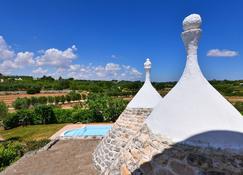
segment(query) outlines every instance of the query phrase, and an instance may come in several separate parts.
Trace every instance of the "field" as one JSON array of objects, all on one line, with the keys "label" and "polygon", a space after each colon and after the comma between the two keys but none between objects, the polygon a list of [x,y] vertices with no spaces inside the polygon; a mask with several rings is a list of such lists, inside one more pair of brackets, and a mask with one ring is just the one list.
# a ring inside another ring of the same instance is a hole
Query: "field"
[{"label": "field", "polygon": [[37,94],[18,94],[4,95],[0,95],[0,101],[2,101],[6,103],[9,107],[11,107],[14,100],[15,101],[18,97],[21,98],[25,98],[23,97],[31,98],[33,96],[39,97],[42,96],[60,96],[68,94],[66,93],[41,93]]}]

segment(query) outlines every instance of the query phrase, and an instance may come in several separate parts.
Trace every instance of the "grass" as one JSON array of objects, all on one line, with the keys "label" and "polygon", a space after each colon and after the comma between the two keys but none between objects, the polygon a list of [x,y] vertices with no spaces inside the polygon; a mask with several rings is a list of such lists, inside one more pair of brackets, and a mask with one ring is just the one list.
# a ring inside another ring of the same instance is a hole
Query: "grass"
[{"label": "grass", "polygon": [[27,141],[34,140],[38,140],[49,139],[53,134],[66,125],[67,124],[50,124],[48,125],[37,125],[23,126],[8,130],[0,130],[0,136],[7,140],[13,138],[17,138],[18,140]]}]

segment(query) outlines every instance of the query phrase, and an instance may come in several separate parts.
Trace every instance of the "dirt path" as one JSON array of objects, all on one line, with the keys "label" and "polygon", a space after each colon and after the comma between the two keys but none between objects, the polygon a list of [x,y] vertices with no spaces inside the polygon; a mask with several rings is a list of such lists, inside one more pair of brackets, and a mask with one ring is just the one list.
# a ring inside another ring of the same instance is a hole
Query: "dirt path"
[{"label": "dirt path", "polygon": [[58,142],[48,150],[39,152],[33,155],[27,156],[24,157],[11,166],[7,168],[4,172],[0,173],[0,175],[97,175],[92,165],[91,155],[96,146],[99,142],[99,140],[62,140]]}]

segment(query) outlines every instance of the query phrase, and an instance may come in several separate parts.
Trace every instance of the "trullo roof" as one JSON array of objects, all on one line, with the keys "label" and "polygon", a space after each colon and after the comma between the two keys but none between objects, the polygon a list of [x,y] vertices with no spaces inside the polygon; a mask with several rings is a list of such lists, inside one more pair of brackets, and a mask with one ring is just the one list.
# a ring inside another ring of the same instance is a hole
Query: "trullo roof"
[{"label": "trullo roof", "polygon": [[174,88],[164,97],[162,102],[160,102],[145,122],[152,131],[165,136],[175,142],[186,142],[191,144],[224,148],[243,148],[243,139],[242,135],[243,131],[243,117],[219,92],[210,85],[201,72],[197,59],[197,53],[198,43],[201,33],[200,24],[201,26],[201,18],[198,14],[193,14],[187,17],[186,17],[183,23],[184,32],[182,32],[182,37],[187,53],[187,59],[185,68],[182,76]]},{"label": "trullo roof", "polygon": [[162,97],[160,95],[152,85],[150,79],[150,75],[151,63],[149,59],[148,58],[144,64],[144,66],[146,75],[145,76],[145,81],[143,86],[142,87],[135,96],[130,102],[127,107],[130,108],[154,108],[162,99]]}]

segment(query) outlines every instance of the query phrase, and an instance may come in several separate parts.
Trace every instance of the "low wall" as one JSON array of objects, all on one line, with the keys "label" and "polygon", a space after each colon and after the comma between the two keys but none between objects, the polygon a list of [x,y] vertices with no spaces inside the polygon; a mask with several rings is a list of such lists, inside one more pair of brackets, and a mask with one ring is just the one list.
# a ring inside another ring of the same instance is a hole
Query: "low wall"
[{"label": "low wall", "polygon": [[102,175],[132,175],[130,174],[139,175],[243,175],[243,155],[223,150],[216,149],[210,148],[204,148],[186,145],[184,144],[175,144],[159,135],[154,134],[144,125],[140,131],[136,135],[133,139],[131,139],[124,149],[119,153],[116,160],[114,160],[112,164]]}]

